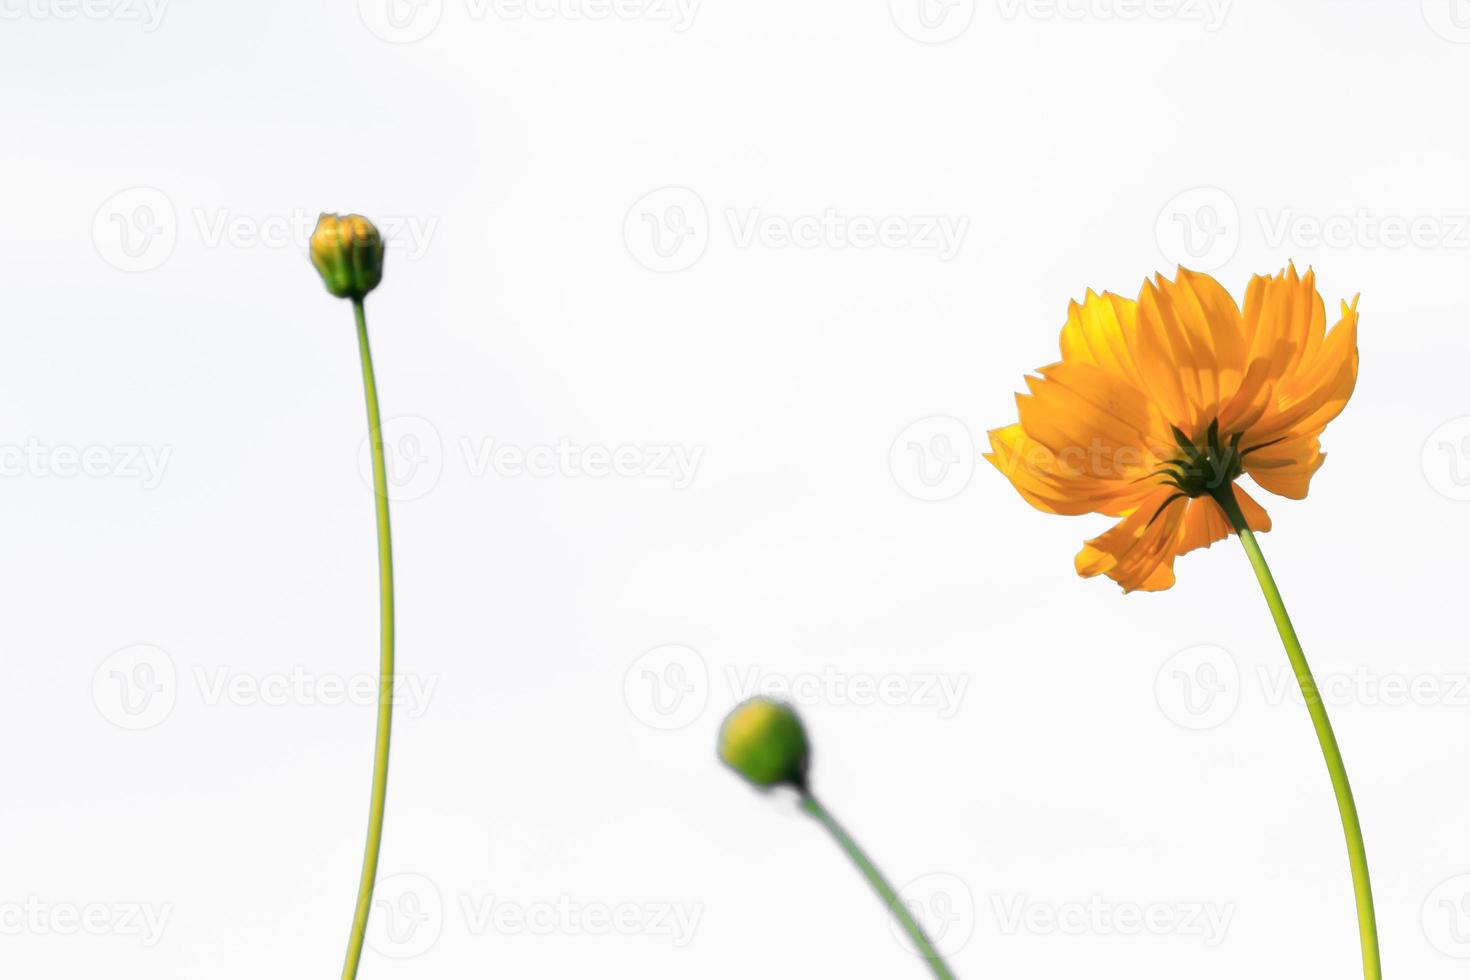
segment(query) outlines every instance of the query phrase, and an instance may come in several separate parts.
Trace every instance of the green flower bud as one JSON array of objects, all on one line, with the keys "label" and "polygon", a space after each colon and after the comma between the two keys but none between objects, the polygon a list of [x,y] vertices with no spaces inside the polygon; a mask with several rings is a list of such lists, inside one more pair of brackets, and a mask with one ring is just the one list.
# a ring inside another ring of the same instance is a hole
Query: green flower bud
[{"label": "green flower bud", "polygon": [[757,697],[744,702],[731,711],[723,723],[719,734],[718,753],[722,761],[755,785],[765,787],[788,784],[804,790],[809,759],[809,748],[802,722],[790,706],[769,699]]},{"label": "green flower bud", "polygon": [[332,296],[361,300],[381,282],[384,246],[377,228],[363,216],[352,214],[344,216],[322,213],[310,241],[310,252],[312,261]]}]

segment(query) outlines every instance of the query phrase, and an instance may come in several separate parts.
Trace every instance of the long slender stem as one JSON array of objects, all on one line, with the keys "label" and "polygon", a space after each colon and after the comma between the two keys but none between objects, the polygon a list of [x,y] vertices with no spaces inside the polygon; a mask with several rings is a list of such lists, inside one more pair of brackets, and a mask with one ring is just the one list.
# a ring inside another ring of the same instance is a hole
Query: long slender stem
[{"label": "long slender stem", "polygon": [[825,827],[868,882],[902,927],[939,980],[954,980],[954,976],[947,967],[923,930],[900,897],[852,838],[811,793],[803,791],[802,808]]},{"label": "long slender stem", "polygon": [[386,799],[394,681],[394,610],[391,535],[383,441],[376,385],[362,299],[357,297],[353,302],[359,346],[369,430],[376,509],[380,599],[380,678],[373,777],[367,838],[358,895],[349,943],[342,975],[343,980],[355,980],[362,952],[376,878],[381,844]]},{"label": "long slender stem", "polygon": [[1328,768],[1346,839],[1357,908],[1365,980],[1382,980],[1376,921],[1366,851],[1358,815],[1345,766],[1325,706],[1275,582],[1254,535],[1248,525],[1229,483],[1215,497],[1236,530],[1260,584],[1302,692]]}]

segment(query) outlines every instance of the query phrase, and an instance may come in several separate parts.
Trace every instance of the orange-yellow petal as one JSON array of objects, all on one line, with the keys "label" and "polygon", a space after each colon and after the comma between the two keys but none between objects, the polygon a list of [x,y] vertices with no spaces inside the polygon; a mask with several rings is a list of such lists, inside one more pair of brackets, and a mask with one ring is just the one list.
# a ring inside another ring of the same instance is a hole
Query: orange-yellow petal
[{"label": "orange-yellow petal", "polygon": [[1140,371],[1151,393],[1158,399],[1170,422],[1194,437],[1219,415],[1220,407],[1238,391],[1246,371],[1247,353],[1240,311],[1228,292],[1212,277],[1180,268],[1173,283],[1161,275],[1145,283],[1139,297],[1136,329],[1137,347],[1136,356]]},{"label": "orange-yellow petal", "polygon": [[1042,378],[1028,377],[1026,381],[1030,394],[1016,397],[1020,421],[1028,436],[1040,442],[1081,472],[1101,480],[1131,481],[1157,467],[1159,417],[1144,395],[1118,376],[1090,364],[1064,361],[1041,369]]},{"label": "orange-yellow petal", "polygon": [[1292,263],[1276,276],[1253,276],[1247,288],[1243,319],[1252,358],[1265,357],[1271,361],[1273,377],[1282,378],[1290,375],[1308,352],[1321,343],[1325,333],[1325,311],[1323,301],[1315,286],[1315,274],[1310,268],[1305,276],[1300,276]]},{"label": "orange-yellow petal", "polygon": [[1292,499],[1302,499],[1307,496],[1310,479],[1326,460],[1326,455],[1320,452],[1320,443],[1315,435],[1308,435],[1265,446],[1247,454],[1245,458],[1245,471],[1259,485],[1270,492]]},{"label": "orange-yellow petal", "polygon": [[1078,467],[1059,457],[1044,445],[1028,436],[1020,424],[1015,424],[989,432],[991,452],[983,455],[1004,474],[1026,501],[1044,512],[1072,515],[1094,512],[1117,514],[1130,508],[1152,489],[1144,484],[1095,479]]},{"label": "orange-yellow petal", "polygon": [[1142,391],[1142,387],[1129,341],[1135,329],[1136,302],[1112,293],[1096,294],[1089,289],[1082,303],[1070,302],[1068,312],[1068,319],[1061,332],[1060,345],[1063,362],[1090,364],[1118,376]]},{"label": "orange-yellow petal", "polygon": [[1186,499],[1173,493],[1172,488],[1164,487],[1156,490],[1123,520],[1101,535],[1086,542],[1074,561],[1078,574],[1084,577],[1105,574],[1119,583],[1125,591],[1157,591],[1169,588],[1174,582],[1172,566],[1187,504]]},{"label": "orange-yellow petal", "polygon": [[[1233,531],[1228,518],[1213,498],[1206,496],[1190,500],[1184,519],[1177,553],[1182,555],[1199,548],[1205,548],[1229,536]],[[1233,491],[1251,530],[1259,532],[1270,531],[1271,521],[1265,510],[1240,487],[1236,486]]]}]

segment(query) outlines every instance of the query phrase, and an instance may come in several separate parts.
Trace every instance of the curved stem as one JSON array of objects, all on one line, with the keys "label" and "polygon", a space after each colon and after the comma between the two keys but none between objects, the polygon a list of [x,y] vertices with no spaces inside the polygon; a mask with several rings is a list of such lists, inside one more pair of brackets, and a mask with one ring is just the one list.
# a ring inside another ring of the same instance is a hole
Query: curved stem
[{"label": "curved stem", "polygon": [[380,683],[378,695],[376,738],[368,831],[358,895],[349,943],[342,975],[343,980],[355,980],[362,952],[377,874],[386,798],[394,682],[394,618],[392,552],[385,461],[378,399],[362,299],[356,297],[353,302],[357,331],[368,420],[376,509],[380,599]]},{"label": "curved stem", "polygon": [[1365,980],[1382,980],[1376,922],[1365,845],[1353,796],[1340,750],[1322,699],[1273,577],[1258,544],[1237,502],[1231,484],[1226,484],[1215,496],[1239,536],[1262,589],[1303,695],[1328,768],[1346,839],[1357,908]]},{"label": "curved stem", "polygon": [[802,808],[824,826],[855,865],[902,927],[939,980],[955,980],[953,976],[930,941],[901,898],[856,843],[810,792],[802,790]]}]

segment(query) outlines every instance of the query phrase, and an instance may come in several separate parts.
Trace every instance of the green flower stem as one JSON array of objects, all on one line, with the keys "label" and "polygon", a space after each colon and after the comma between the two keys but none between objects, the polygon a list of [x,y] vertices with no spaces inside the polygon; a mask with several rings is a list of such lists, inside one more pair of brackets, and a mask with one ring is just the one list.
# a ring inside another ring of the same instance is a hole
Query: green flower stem
[{"label": "green flower stem", "polygon": [[802,808],[825,828],[862,874],[905,931],[926,961],[934,975],[941,980],[954,980],[954,976],[947,967],[905,904],[880,872],[843,828],[809,791],[802,791]]},{"label": "green flower stem", "polygon": [[342,976],[343,980],[355,980],[362,952],[378,868],[386,798],[394,681],[394,609],[391,534],[383,440],[376,385],[362,298],[353,298],[369,428],[376,509],[380,598],[380,626],[381,646],[376,739],[368,831],[357,902]]},{"label": "green flower stem", "polygon": [[1335,735],[1318,689],[1275,582],[1254,535],[1250,529],[1235,497],[1232,485],[1226,484],[1215,496],[1240,538],[1264,594],[1302,692],[1329,771],[1346,838],[1357,909],[1365,980],[1382,980],[1376,921],[1364,840],[1348,777]]}]

